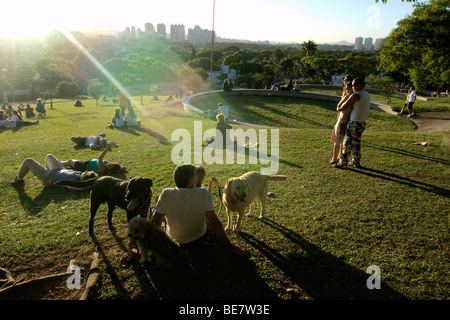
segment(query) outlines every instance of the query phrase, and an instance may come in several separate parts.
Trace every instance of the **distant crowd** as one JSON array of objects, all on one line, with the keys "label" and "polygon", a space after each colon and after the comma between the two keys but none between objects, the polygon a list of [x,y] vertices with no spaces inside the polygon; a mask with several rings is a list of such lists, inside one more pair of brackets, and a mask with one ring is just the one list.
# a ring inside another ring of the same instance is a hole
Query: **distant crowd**
[{"label": "distant crowd", "polygon": [[7,95],[3,94],[3,101],[0,112],[0,128],[14,128],[24,126],[38,125],[40,120],[30,121],[25,120],[25,118],[36,118],[36,112],[38,117],[46,117],[46,112],[45,107],[41,100],[37,100],[36,108],[32,108],[28,103],[26,107],[21,102],[17,106],[13,106],[8,103]]}]

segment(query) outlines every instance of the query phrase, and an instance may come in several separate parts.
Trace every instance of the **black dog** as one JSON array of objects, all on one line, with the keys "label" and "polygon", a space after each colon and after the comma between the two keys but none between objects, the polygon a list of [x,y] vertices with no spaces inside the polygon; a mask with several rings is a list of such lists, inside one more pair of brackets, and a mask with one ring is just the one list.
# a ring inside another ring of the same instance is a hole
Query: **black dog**
[{"label": "black dog", "polygon": [[152,195],[152,180],[147,178],[135,177],[128,180],[123,180],[109,176],[104,176],[97,179],[93,179],[80,182],[70,181],[59,181],[55,185],[63,185],[78,189],[82,189],[91,188],[90,199],[90,209],[89,232],[92,235],[95,215],[101,203],[107,202],[108,206],[108,212],[107,216],[109,229],[114,229],[112,222],[112,214],[116,206],[118,206],[127,211],[127,219],[128,223],[134,217],[138,215],[142,217],[146,217],[150,207]]}]

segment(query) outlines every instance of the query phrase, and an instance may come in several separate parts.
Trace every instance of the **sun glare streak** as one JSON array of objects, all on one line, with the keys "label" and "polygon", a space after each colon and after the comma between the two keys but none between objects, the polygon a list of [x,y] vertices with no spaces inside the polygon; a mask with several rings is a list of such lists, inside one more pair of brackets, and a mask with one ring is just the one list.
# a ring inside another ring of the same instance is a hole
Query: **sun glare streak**
[{"label": "sun glare streak", "polygon": [[117,88],[127,96],[132,101],[134,105],[138,106],[139,104],[132,98],[130,94],[122,84],[112,75],[109,72],[96,58],[92,56],[84,46],[69,32],[63,32],[63,33],[73,44],[77,46],[78,49],[82,51],[89,60],[108,78],[114,85]]}]

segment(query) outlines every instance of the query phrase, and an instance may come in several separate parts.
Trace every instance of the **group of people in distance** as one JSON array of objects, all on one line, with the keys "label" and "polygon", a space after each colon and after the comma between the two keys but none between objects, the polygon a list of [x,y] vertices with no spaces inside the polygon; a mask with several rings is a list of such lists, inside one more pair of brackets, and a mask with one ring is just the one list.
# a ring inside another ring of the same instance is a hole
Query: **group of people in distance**
[{"label": "group of people in distance", "polygon": [[[26,109],[22,103],[19,104],[16,109],[11,105],[7,103],[4,103],[1,108],[0,113],[0,127],[7,128],[13,128],[25,126],[38,125],[40,120],[32,121],[27,121],[23,118],[33,118],[36,116],[33,109],[28,103]],[[43,114],[45,114],[45,107],[39,99],[35,110],[40,114],[38,110],[42,106],[44,109]]]}]

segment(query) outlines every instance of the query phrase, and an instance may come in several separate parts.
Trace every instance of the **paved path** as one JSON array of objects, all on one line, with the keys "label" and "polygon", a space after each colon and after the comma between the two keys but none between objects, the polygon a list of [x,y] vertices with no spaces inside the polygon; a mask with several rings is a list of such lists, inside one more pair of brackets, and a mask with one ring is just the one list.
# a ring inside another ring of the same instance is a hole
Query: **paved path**
[{"label": "paved path", "polygon": [[444,111],[440,112],[433,112],[419,113],[411,119],[418,127],[418,131],[422,132],[441,131],[450,131],[450,111]]}]

